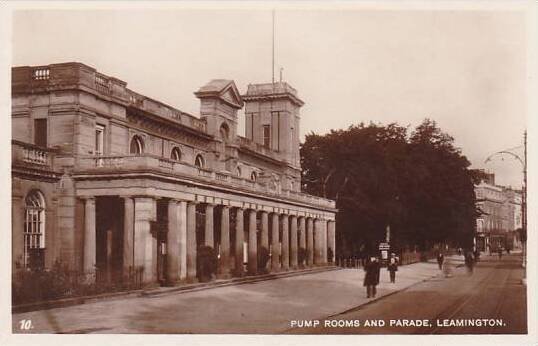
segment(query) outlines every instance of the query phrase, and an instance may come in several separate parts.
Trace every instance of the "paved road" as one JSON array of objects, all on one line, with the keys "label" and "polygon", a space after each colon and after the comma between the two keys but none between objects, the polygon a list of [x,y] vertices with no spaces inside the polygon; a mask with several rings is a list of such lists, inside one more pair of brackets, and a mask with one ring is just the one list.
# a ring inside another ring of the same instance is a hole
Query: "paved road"
[{"label": "paved road", "polygon": [[[452,278],[438,277],[410,288],[374,303],[326,318],[330,323],[326,328],[324,319],[317,328],[297,328],[286,332],[296,334],[309,334],[313,333],[328,334],[450,334],[525,334],[527,330],[525,286],[521,285],[522,274],[521,259],[519,255],[503,256],[502,261],[495,257],[485,257],[477,265],[472,275],[468,274],[464,268],[457,269]],[[379,319],[383,319],[385,325],[381,327],[365,326],[366,319],[374,323]],[[361,324],[345,327],[330,327],[344,324],[349,323]],[[476,326],[464,326],[473,320]]]},{"label": "paved road", "polygon": [[[367,299],[362,284],[363,270],[348,269],[291,277],[255,283],[184,293],[177,292],[155,297],[141,297],[106,300],[83,305],[17,314],[13,314],[13,332],[18,333],[148,333],[262,333],[266,334],[285,333],[301,334],[320,333],[356,334],[401,333],[524,333],[526,329],[525,300],[525,287],[519,284],[522,273],[519,256],[509,256],[500,261],[494,258],[486,258],[477,266],[473,275],[467,275],[464,268],[456,269],[452,278],[443,278],[435,263],[419,263],[402,267],[398,271],[396,284],[389,283],[387,270],[383,270],[377,300]],[[474,328],[400,327],[363,327],[365,319],[383,320],[388,324],[390,319],[427,320],[434,324],[435,320],[453,319],[481,318],[502,319],[503,326]],[[335,321],[360,321],[361,326],[349,328],[308,328],[292,329],[292,324],[301,321],[323,321],[327,319]],[[20,320],[31,320],[32,329],[25,331],[20,330]]]},{"label": "paved road", "polygon": [[[280,333],[290,328],[290,321],[304,319],[319,319],[342,312],[367,302],[362,284],[363,271],[355,269],[340,270],[311,274],[241,285],[217,288],[195,292],[170,294],[151,298],[143,297],[109,300],[70,307],[16,314],[13,315],[13,331],[17,333],[23,332],[40,333]],[[430,263],[419,263],[399,268],[397,284],[389,283],[388,272],[383,271],[378,296],[392,293],[421,281],[434,277],[439,274],[436,264]],[[20,331],[20,320],[31,320],[33,328],[28,331]]]}]

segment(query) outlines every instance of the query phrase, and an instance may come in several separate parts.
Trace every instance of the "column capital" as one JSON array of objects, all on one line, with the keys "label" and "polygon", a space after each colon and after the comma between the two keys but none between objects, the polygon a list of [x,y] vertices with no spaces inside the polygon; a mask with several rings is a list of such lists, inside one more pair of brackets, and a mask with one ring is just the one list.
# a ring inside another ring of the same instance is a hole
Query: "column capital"
[{"label": "column capital", "polygon": [[150,199],[154,200],[159,199],[159,198],[155,196],[145,195],[131,195],[130,198],[137,199]]}]

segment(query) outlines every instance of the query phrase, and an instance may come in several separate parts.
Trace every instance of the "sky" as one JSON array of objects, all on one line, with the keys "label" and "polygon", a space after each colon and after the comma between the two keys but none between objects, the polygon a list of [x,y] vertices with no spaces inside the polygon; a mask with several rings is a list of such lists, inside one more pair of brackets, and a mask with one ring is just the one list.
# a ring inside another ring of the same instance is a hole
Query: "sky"
[{"label": "sky", "polygon": [[[299,9],[277,8],[275,16],[275,67],[277,80],[279,68],[283,67],[283,79],[297,89],[305,104],[301,110],[301,136],[313,132],[321,134],[362,122],[395,123],[413,128],[425,118],[434,119],[441,128],[455,138],[455,143],[471,162],[473,168],[485,168],[497,174],[497,184],[519,187],[522,181],[521,164],[508,155],[494,155],[489,163],[484,163],[487,157],[501,150],[517,147],[514,152],[522,157],[523,132],[527,126],[528,69],[527,62],[528,24],[524,13],[516,10],[413,10],[317,9],[305,7]],[[92,66],[101,72],[127,82],[130,89],[195,115],[199,115],[199,101],[192,93],[210,80],[217,78],[233,79],[241,92],[245,92],[248,84],[270,82],[272,67],[272,14],[269,8],[233,8],[194,8],[95,10],[18,10],[13,13],[12,66],[18,66],[77,61]],[[244,118],[241,112],[239,124],[242,131]]]}]

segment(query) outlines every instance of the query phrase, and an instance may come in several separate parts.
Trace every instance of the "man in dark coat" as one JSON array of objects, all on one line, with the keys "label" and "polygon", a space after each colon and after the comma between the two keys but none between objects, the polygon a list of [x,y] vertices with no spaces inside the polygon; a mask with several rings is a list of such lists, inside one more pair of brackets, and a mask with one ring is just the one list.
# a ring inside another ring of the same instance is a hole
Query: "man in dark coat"
[{"label": "man in dark coat", "polygon": [[364,268],[365,272],[364,281],[364,285],[367,289],[367,298],[371,297],[375,298],[376,294],[376,287],[379,283],[380,267],[379,263],[376,257],[371,257],[367,263]]},{"label": "man in dark coat", "polygon": [[392,254],[388,264],[387,269],[389,271],[390,277],[390,281],[391,283],[395,283],[395,276],[396,272],[398,269],[398,261],[394,253]]},{"label": "man in dark coat", "polygon": [[475,260],[472,252],[470,251],[468,251],[465,256],[465,266],[466,264],[468,274],[472,274]]},{"label": "man in dark coat", "polygon": [[444,260],[444,255],[440,252],[439,252],[437,257],[437,261],[439,268],[439,270],[442,270],[442,268]]}]

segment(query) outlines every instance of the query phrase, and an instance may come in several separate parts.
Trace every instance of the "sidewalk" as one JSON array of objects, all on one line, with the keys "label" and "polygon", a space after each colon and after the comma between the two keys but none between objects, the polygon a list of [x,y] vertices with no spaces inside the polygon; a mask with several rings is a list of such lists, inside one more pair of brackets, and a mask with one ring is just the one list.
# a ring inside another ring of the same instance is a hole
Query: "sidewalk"
[{"label": "sidewalk", "polygon": [[12,313],[19,313],[49,309],[65,307],[96,302],[104,300],[117,299],[134,298],[140,296],[158,296],[173,293],[184,293],[227,286],[271,280],[298,275],[303,275],[332,270],[337,270],[341,268],[333,266],[318,267],[308,268],[269,274],[250,276],[237,277],[226,279],[219,279],[208,282],[199,282],[166,287],[153,287],[142,289],[126,291],[111,292],[88,296],[79,296],[17,305],[12,307]]},{"label": "sidewalk", "polygon": [[[68,307],[17,314],[13,315],[13,331],[18,332],[19,320],[31,318],[34,328],[31,333],[81,333],[86,332],[109,333],[263,333],[268,334],[281,333],[289,329],[291,320],[304,320],[321,319],[354,309],[376,300],[366,298],[366,292],[363,282],[364,271],[360,269],[340,269],[241,284],[182,292],[173,292],[169,291],[164,294],[121,298]],[[377,300],[437,276],[442,276],[435,262],[402,265],[397,273],[395,284],[390,283],[389,274],[386,268],[382,269]]]}]

